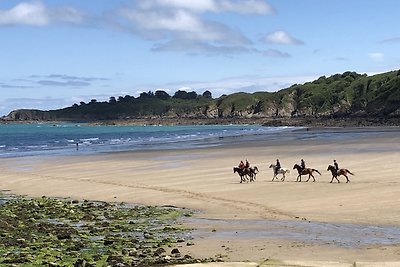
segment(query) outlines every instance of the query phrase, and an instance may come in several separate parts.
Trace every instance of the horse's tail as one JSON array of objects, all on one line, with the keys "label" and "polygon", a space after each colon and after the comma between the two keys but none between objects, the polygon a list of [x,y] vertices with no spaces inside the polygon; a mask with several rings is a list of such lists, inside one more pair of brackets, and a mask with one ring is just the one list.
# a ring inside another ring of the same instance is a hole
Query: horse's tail
[{"label": "horse's tail", "polygon": [[316,172],[320,175],[322,174],[316,169],[311,169]]},{"label": "horse's tail", "polygon": [[345,169],[346,171],[347,172],[352,175],[353,175],[355,174],[351,172],[347,169]]}]

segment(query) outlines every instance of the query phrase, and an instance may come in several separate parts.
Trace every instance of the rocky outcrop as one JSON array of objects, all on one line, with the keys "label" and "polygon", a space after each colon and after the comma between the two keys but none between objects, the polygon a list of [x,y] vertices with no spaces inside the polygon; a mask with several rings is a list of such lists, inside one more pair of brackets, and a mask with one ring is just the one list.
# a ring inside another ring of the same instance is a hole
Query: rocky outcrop
[{"label": "rocky outcrop", "polygon": [[3,120],[8,121],[47,121],[52,120],[52,117],[50,112],[48,111],[44,111],[32,109],[19,109],[11,112],[6,116],[2,118]]}]

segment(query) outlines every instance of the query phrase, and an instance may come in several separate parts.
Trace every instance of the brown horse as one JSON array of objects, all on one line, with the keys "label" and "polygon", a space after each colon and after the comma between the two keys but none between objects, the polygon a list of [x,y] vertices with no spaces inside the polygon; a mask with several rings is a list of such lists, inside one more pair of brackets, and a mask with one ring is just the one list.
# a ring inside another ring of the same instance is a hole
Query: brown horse
[{"label": "brown horse", "polygon": [[[256,176],[259,171],[257,167],[255,166],[252,168],[246,168],[242,169],[238,167],[234,167],[233,170],[235,174],[237,172],[240,177],[241,180],[240,183],[247,181],[253,182],[256,180]],[[249,179],[250,177],[250,181]]]},{"label": "brown horse", "polygon": [[293,169],[297,169],[298,173],[298,175],[296,181],[301,182],[301,176],[304,175],[309,175],[308,179],[305,181],[308,182],[311,177],[313,178],[313,182],[315,182],[316,181],[314,176],[313,173],[314,171],[321,175],[321,174],[318,170],[310,168],[305,168],[304,170],[297,164],[295,164],[293,168]]},{"label": "brown horse", "polygon": [[240,183],[245,182],[247,178],[247,174],[245,173],[245,169],[242,169],[238,167],[233,167],[233,172],[235,173],[237,172],[241,180],[240,179]]},{"label": "brown horse", "polygon": [[342,168],[337,171],[334,166],[330,165],[329,165],[327,169],[327,171],[331,171],[332,175],[332,179],[331,179],[330,183],[332,183],[334,178],[340,183],[338,176],[342,175],[346,177],[347,181],[345,182],[347,183],[351,181],[349,180],[347,174],[354,175],[354,174],[347,169]]}]

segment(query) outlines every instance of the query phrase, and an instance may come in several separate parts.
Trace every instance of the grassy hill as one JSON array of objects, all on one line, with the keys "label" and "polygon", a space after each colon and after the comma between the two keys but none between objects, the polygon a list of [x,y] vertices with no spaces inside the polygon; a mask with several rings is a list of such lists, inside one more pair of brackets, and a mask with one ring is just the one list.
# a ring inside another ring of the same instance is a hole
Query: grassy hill
[{"label": "grassy hill", "polygon": [[329,118],[358,117],[379,118],[400,117],[400,70],[370,76],[349,72],[328,77],[323,76],[314,81],[303,84],[295,84],[288,88],[273,93],[269,92],[246,93],[240,92],[222,96],[215,99],[211,97],[211,92],[207,91],[202,95],[198,95],[194,92],[177,91],[172,97],[163,91],[143,93],[138,97],[128,96],[110,97],[110,101],[100,102],[93,99],[89,104],[82,102],[66,108],[48,111],[28,110],[17,110],[10,113],[4,120],[85,120],[90,121],[163,118],[186,119],[218,119],[235,118],[239,119],[282,118]]}]

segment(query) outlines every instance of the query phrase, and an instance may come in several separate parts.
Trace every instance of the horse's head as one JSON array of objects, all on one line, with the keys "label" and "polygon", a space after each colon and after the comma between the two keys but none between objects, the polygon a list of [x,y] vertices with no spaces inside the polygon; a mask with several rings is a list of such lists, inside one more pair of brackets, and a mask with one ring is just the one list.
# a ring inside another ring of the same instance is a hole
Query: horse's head
[{"label": "horse's head", "polygon": [[233,171],[235,174],[238,170],[238,168],[237,167],[233,167]]},{"label": "horse's head", "polygon": [[275,166],[276,165],[272,164],[268,167],[270,168],[274,168]]},{"label": "horse's head", "polygon": [[293,169],[299,169],[301,167],[297,164],[296,163],[293,167]]},{"label": "horse's head", "polygon": [[256,166],[254,166],[254,170],[258,172],[259,172],[258,167]]},{"label": "horse's head", "polygon": [[331,171],[333,173],[331,174],[337,173],[337,172],[336,168],[332,165],[329,165],[327,169],[327,171]]}]

